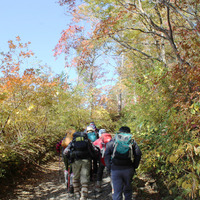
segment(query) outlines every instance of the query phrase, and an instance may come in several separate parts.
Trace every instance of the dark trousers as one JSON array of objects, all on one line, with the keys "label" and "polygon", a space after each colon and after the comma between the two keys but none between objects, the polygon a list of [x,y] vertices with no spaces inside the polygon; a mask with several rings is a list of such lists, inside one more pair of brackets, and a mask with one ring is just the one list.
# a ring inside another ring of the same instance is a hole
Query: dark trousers
[{"label": "dark trousers", "polygon": [[129,169],[111,170],[111,179],[113,186],[114,192],[113,196],[113,200],[122,200],[122,193],[124,193],[125,199],[126,200],[131,200],[132,198],[132,180],[134,173],[134,168],[129,168]]},{"label": "dark trousers", "polygon": [[97,173],[98,168],[98,164],[97,160],[92,160],[91,163],[90,175],[90,179],[91,181],[95,181],[95,180]]},{"label": "dark trousers", "polygon": [[103,176],[103,172],[105,167],[101,161],[99,164],[99,166],[97,172],[97,181],[102,181]]}]

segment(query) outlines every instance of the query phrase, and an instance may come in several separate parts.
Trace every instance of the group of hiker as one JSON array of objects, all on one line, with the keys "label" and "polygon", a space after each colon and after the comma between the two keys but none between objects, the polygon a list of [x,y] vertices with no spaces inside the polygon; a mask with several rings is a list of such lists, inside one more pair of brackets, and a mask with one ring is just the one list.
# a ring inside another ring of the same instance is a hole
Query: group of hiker
[{"label": "group of hiker", "polygon": [[105,171],[109,175],[112,188],[112,196],[113,200],[122,200],[124,195],[125,200],[132,200],[132,179],[136,169],[138,168],[142,154],[136,142],[132,137],[130,128],[126,126],[122,126],[117,133],[113,136],[104,129],[97,129],[95,123],[91,122],[84,131],[80,132],[73,130],[68,131],[65,137],[56,145],[56,149],[60,154],[62,146],[62,154],[65,167],[65,181],[69,193],[73,193],[74,199],[79,200],[86,200],[88,197],[88,191],[89,183],[95,181],[95,192],[102,193],[102,180]]}]

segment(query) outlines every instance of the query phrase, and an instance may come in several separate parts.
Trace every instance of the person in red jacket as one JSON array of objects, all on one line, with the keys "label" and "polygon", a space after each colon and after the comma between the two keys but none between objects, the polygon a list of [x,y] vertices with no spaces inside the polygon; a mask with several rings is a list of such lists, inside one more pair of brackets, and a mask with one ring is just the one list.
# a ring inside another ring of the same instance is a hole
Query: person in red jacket
[{"label": "person in red jacket", "polygon": [[100,151],[99,166],[97,172],[97,179],[96,190],[97,192],[101,192],[101,187],[103,175],[103,172],[105,167],[104,154],[106,149],[106,145],[112,138],[111,134],[107,133],[105,133],[101,134],[101,137],[94,142],[92,143],[97,147],[98,147]]}]

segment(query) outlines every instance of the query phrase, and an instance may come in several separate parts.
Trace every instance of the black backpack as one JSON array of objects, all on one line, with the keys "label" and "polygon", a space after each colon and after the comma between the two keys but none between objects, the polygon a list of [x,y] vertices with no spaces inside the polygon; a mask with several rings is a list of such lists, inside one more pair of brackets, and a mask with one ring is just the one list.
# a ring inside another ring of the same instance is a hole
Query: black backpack
[{"label": "black backpack", "polygon": [[86,133],[82,132],[76,132],[73,134],[73,138],[72,141],[74,150],[83,151],[89,150],[88,149],[88,139]]},{"label": "black backpack", "polygon": [[72,144],[70,148],[70,158],[71,162],[74,162],[74,160],[84,159],[88,159],[92,158],[92,159],[96,158],[96,153],[94,148],[92,144],[88,138],[86,133],[84,132],[77,132],[73,134]]}]

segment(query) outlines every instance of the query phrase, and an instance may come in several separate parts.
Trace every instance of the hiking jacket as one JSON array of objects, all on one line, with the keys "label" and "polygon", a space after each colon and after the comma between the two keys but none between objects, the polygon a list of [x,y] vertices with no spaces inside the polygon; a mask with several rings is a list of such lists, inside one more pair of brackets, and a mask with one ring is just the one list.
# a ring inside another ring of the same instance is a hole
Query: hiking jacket
[{"label": "hiking jacket", "polygon": [[139,147],[136,142],[135,140],[133,144],[133,149],[134,161],[132,162],[130,158],[126,158],[121,157],[121,159],[117,159],[114,161],[115,158],[112,159],[112,156],[114,148],[114,143],[115,139],[113,138],[107,143],[106,147],[105,156],[105,162],[108,173],[110,173],[111,170],[116,170],[132,168],[137,169],[139,165],[141,158],[142,153],[141,152]]}]

